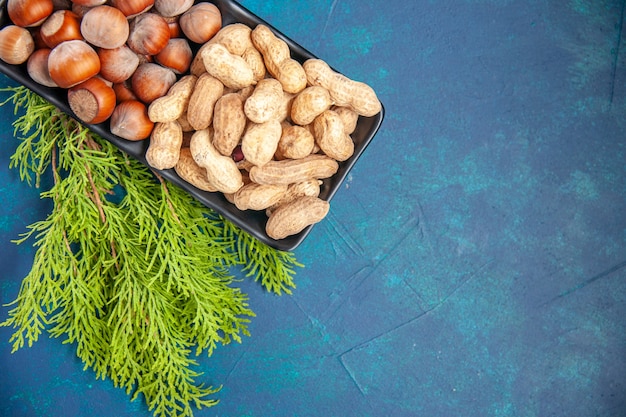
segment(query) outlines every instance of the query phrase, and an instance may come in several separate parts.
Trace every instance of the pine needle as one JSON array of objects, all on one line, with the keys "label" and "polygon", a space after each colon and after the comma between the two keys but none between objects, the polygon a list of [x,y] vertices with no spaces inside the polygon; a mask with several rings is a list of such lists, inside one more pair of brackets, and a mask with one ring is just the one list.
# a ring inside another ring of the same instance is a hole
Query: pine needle
[{"label": "pine needle", "polygon": [[247,295],[234,286],[233,268],[238,268],[276,294],[291,293],[296,267],[302,267],[291,253],[275,250],[245,233],[174,185],[169,183],[92,132],[25,87],[3,89],[13,95],[2,104],[13,103],[16,116],[14,131],[20,142],[10,162],[11,168],[18,169],[21,180],[39,187],[44,176],[52,174],[53,186],[40,194],[53,202],[53,209],[46,219],[34,223],[14,242],[21,244],[32,240],[36,250],[31,270],[23,280],[17,297],[10,305],[9,318],[0,325],[16,329],[9,340],[14,351],[36,342],[44,331],[76,346],[76,354],[97,378],[107,378],[130,394],[132,400],[142,397],[155,416],[170,417],[193,416],[194,409],[215,406],[220,387],[206,386],[198,382],[196,355],[211,355],[216,347],[250,336],[247,326],[254,313],[249,307]]}]

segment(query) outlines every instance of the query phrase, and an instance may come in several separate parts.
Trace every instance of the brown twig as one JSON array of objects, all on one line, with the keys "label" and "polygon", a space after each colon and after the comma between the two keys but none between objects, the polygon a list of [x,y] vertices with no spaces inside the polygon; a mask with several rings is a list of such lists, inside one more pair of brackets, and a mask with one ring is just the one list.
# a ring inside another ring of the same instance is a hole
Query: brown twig
[{"label": "brown twig", "polygon": [[92,193],[89,193],[92,200],[96,205],[99,212],[102,223],[106,225],[106,218],[100,196],[92,176],[89,166],[86,166],[86,171],[88,179],[92,189]]},{"label": "brown twig", "polygon": [[51,164],[53,177],[54,185],[58,185],[57,184],[59,180],[58,178],[57,163],[57,157],[56,146],[53,146],[51,152]]},{"label": "brown twig", "polygon": [[[58,184],[59,180],[58,168],[57,163],[57,156],[56,147],[53,146],[51,152],[51,165],[55,187]],[[63,240],[67,251],[69,255],[73,255],[74,253],[71,246],[66,230],[63,230]],[[75,263],[73,263],[74,274],[77,274],[77,267]],[[59,200],[58,195],[56,199],[56,204],[60,205],[62,204]]]},{"label": "brown twig", "polygon": [[115,259],[115,265],[116,269],[119,273],[120,270],[120,266],[119,263],[117,259],[117,253],[116,249],[115,242],[112,238],[110,243],[111,249],[111,254],[113,259]]},{"label": "brown twig", "polygon": [[[96,185],[89,165],[85,165],[86,172],[89,183],[91,187],[91,192],[87,192],[88,197],[93,201],[97,208],[100,216],[100,218],[103,224],[106,224],[106,217],[104,211],[102,202],[99,191]],[[91,138],[87,138],[85,141],[88,147],[93,150],[97,150],[98,146]],[[81,143],[79,147],[80,147],[82,151],[83,144]]]},{"label": "brown twig", "polygon": [[89,149],[96,151],[101,151],[102,148],[101,147],[92,137],[88,136],[85,140]]},{"label": "brown twig", "polygon": [[[87,192],[89,198],[94,202],[99,212],[102,223],[105,224],[107,220],[104,211],[104,207],[90,169],[87,164],[86,169],[87,177],[91,187],[91,192]],[[86,136],[85,141],[87,148],[96,151],[100,151],[101,147],[91,136]],[[120,266],[117,257],[117,252],[115,242],[113,239],[110,241],[111,253],[112,258],[115,259],[115,264],[116,270],[120,271]],[[104,191],[112,195],[113,191]]]},{"label": "brown twig", "polygon": [[155,172],[153,172],[161,184],[163,188],[166,198],[167,203],[170,210],[177,223],[182,224],[171,202],[171,199],[167,185],[163,178],[158,174]]}]

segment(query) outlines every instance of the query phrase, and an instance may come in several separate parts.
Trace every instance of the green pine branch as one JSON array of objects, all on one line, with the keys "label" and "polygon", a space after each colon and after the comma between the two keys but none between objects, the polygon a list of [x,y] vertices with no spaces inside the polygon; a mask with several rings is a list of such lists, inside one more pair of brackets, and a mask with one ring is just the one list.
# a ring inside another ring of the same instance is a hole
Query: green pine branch
[{"label": "green pine branch", "polygon": [[198,383],[196,355],[211,355],[215,348],[249,336],[247,325],[254,314],[249,308],[247,295],[235,286],[231,268],[239,268],[276,294],[291,293],[296,267],[301,267],[292,253],[275,250],[243,232],[215,212],[204,207],[183,190],[169,183],[26,88],[4,89],[13,95],[2,104],[13,103],[16,112],[15,133],[20,142],[9,166],[18,170],[23,181],[40,187],[42,177],[51,173],[54,184],[40,195],[53,201],[53,209],[47,218],[32,224],[16,243],[34,242],[36,250],[31,270],[23,280],[17,298],[10,304],[9,318],[0,325],[15,328],[10,341],[14,351],[35,342],[44,331],[76,346],[76,354],[98,378],[109,378],[135,399],[141,396],[155,416],[192,416],[194,409],[216,405],[215,395],[220,389]]}]

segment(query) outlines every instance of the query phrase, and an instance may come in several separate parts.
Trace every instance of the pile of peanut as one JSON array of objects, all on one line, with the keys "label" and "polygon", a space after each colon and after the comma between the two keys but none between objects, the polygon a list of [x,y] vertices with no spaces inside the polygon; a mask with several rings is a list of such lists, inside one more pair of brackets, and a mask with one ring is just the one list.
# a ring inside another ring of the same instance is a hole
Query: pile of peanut
[{"label": "pile of peanut", "polygon": [[214,37],[200,47],[191,64],[190,74],[179,79],[164,96],[153,101],[148,108],[149,118],[155,123],[146,156],[149,165],[158,170],[174,168],[180,177],[199,189],[212,192],[220,192],[239,209],[265,211],[268,216],[266,232],[271,239],[281,239],[298,233],[308,226],[322,220],[329,211],[329,203],[319,198],[322,179],[330,177],[337,172],[340,162],[348,159],[354,153],[354,143],[351,137],[359,116],[371,117],[381,111],[381,104],[372,88],[361,82],[352,80],[334,71],[321,59],[309,59],[302,64],[291,58],[289,46],[265,25],[258,25],[253,29],[243,24],[235,23],[223,27]]}]

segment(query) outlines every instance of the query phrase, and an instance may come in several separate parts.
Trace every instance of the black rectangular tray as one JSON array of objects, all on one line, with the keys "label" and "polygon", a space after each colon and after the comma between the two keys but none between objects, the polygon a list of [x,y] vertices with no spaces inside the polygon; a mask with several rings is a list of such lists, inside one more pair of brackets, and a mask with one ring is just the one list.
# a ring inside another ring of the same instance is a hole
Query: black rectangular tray
[{"label": "black rectangular tray", "polygon": [[[254,211],[241,211],[227,201],[221,193],[211,193],[200,190],[181,179],[172,168],[160,171],[152,169],[166,179],[187,191],[204,205],[218,212],[233,223],[266,244],[281,251],[292,251],[305,239],[314,225],[308,227],[299,233],[280,240],[275,240],[266,235],[265,228],[267,218],[264,212]],[[321,189],[320,198],[330,202],[352,168],[381,126],[384,116],[384,108],[380,113],[372,117],[360,117],[352,137],[355,143],[354,155],[346,161],[340,163],[338,172],[324,181]],[[273,30],[275,34],[289,45],[293,57],[301,63],[310,58],[316,58],[313,54],[287,37],[277,29],[235,1],[231,0],[211,0],[221,11],[223,24],[242,23],[252,28],[259,24],[264,24]],[[26,65],[11,65],[0,61],[0,71],[17,82],[24,85],[50,102],[69,115],[73,115],[68,103],[66,90],[42,86],[31,79],[26,70]],[[108,121],[100,124],[92,125],[86,124],[90,129],[115,145],[121,150],[148,166],[145,157],[145,153],[149,144],[149,140],[134,142],[117,137],[110,132]],[[11,23],[6,10],[6,0],[0,0],[0,28]]]}]

